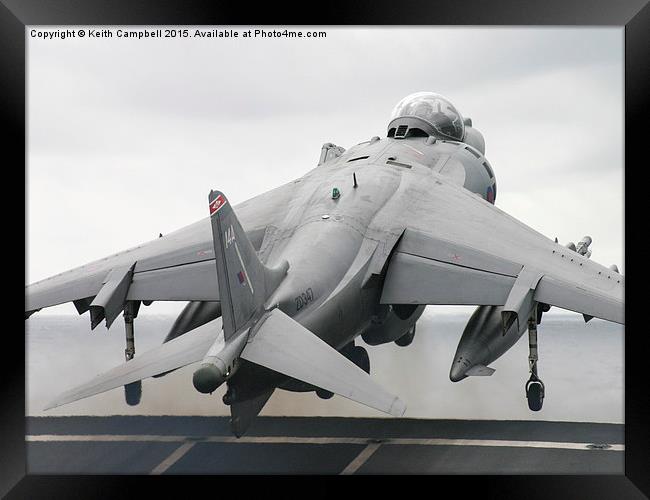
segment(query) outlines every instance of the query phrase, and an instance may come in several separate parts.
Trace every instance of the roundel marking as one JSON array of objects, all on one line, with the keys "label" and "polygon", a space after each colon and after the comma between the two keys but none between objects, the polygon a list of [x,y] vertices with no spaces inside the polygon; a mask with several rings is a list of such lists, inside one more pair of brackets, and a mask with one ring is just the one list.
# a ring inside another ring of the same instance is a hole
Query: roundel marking
[{"label": "roundel marking", "polygon": [[494,204],[494,192],[492,186],[488,187],[486,195],[486,198],[489,203]]}]

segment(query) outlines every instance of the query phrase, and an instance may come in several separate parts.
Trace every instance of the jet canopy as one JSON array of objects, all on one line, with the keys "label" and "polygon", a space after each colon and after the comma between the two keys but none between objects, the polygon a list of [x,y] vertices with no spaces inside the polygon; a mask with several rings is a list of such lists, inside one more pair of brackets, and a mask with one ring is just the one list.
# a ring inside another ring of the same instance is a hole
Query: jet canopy
[{"label": "jet canopy", "polygon": [[450,101],[438,94],[431,92],[416,92],[402,99],[393,110],[388,127],[388,136],[399,138],[410,136],[425,135],[433,136],[443,139],[462,140],[464,135],[464,127],[463,118]]}]

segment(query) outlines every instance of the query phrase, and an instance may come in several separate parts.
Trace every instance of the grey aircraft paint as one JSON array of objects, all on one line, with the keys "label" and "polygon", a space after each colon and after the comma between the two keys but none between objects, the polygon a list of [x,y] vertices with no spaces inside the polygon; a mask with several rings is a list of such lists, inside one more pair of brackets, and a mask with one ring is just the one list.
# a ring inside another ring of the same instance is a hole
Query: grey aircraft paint
[{"label": "grey aircraft paint", "polygon": [[[240,436],[276,389],[315,390],[320,397],[330,397],[333,392],[393,414],[403,414],[403,403],[376,385],[366,373],[369,369],[367,352],[352,343],[360,334],[375,344],[393,341],[406,346],[413,337],[416,322],[427,304],[467,304],[480,306],[463,334],[450,376],[454,382],[467,376],[492,374],[487,365],[508,349],[525,332],[529,317],[552,305],[623,324],[624,278],[617,271],[588,260],[589,255],[559,245],[496,208],[496,177],[485,156],[485,142],[479,131],[442,97],[428,92],[407,97],[393,113],[386,138],[374,137],[347,150],[329,143],[324,144],[319,165],[299,179],[231,208],[223,193],[210,192],[211,217],[137,247],[26,287],[26,317],[42,308],[73,300],[80,314],[91,309],[94,326],[105,317],[108,325],[127,303],[158,300],[191,301],[172,328],[163,345],[59,397],[51,406],[56,406],[204,360],[194,377],[197,390],[208,392],[227,380],[225,403],[231,406],[233,431]],[[224,335],[216,318],[223,314]],[[536,357],[530,377],[536,377]],[[347,373],[345,381],[337,377],[337,373]]]}]

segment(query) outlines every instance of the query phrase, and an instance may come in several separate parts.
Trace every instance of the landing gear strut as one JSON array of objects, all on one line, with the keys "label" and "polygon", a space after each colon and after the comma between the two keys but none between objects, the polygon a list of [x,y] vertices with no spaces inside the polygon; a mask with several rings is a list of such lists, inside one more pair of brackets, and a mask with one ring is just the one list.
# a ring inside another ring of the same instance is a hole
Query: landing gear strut
[{"label": "landing gear strut", "polygon": [[[127,362],[134,358],[135,354],[134,329],[134,320],[138,313],[140,302],[134,301],[126,301],[123,316],[124,316],[126,340],[125,359]],[[141,381],[137,381],[124,386],[125,399],[128,405],[133,406],[138,405],[141,399],[142,392]]]},{"label": "landing gear strut", "polygon": [[537,371],[538,354],[537,345],[537,325],[538,321],[537,304],[533,309],[528,322],[529,344],[529,365],[530,377],[525,386],[525,390],[528,403],[529,409],[533,411],[538,411],[542,408],[545,390],[543,382],[539,379]]},{"label": "landing gear strut", "polygon": [[129,300],[125,305],[123,314],[125,325],[126,342],[125,359],[127,362],[134,358],[135,353],[134,332],[134,320],[137,314],[135,311],[134,302]]}]

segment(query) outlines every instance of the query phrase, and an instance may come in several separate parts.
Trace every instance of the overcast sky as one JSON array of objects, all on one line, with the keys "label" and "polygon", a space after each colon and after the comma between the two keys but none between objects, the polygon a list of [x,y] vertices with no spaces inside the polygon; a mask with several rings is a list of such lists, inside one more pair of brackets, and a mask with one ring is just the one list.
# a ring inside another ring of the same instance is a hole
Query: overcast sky
[{"label": "overcast sky", "polygon": [[[28,37],[27,282],[32,282],[163,235],[205,216],[206,195],[211,188],[223,190],[235,204],[298,177],[316,165],[322,143],[331,141],[346,148],[377,135],[384,136],[392,107],[403,97],[415,91],[435,91],[449,98],[486,138],[486,155],[495,170],[498,186],[497,206],[547,236],[576,242],[585,234],[593,236],[593,259],[607,266],[615,262],[623,273],[623,29],[618,28],[444,28],[384,29],[328,28],[325,39],[163,39],[75,38],[48,40]],[[49,310],[72,314],[74,307],[70,304]]]}]

